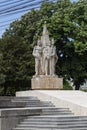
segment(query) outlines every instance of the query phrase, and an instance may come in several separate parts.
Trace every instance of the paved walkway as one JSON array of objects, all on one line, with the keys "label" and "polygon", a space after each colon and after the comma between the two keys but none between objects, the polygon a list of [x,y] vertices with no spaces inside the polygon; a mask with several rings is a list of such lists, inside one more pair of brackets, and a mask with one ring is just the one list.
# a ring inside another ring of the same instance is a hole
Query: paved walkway
[{"label": "paved walkway", "polygon": [[87,92],[77,91],[66,91],[68,90],[64,91],[62,91],[58,90],[60,91],[56,90],[51,90],[53,91],[49,90],[45,90],[41,91],[39,90],[40,93],[43,93],[50,96],[55,97],[59,99],[61,99],[72,103],[77,104],[79,105],[87,108]]}]

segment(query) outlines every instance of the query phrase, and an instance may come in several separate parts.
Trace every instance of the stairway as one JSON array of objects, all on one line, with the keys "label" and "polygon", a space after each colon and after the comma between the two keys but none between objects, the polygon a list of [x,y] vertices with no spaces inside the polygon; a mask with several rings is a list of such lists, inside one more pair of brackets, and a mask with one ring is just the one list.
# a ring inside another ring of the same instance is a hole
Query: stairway
[{"label": "stairway", "polygon": [[11,102],[16,103],[24,103],[26,104],[25,107],[30,107],[32,109],[33,107],[37,108],[41,108],[42,109],[42,113],[39,115],[28,116],[22,121],[13,128],[12,130],[87,130],[87,117],[85,116],[76,116],[67,108],[57,108],[50,102],[43,102],[34,97],[29,98],[29,97],[16,97],[12,99],[11,98]]},{"label": "stairway", "polygon": [[50,107],[48,106],[52,107],[54,105],[50,102],[43,102],[45,101],[42,102],[35,97],[13,97],[9,98],[11,97],[7,97],[3,98],[5,97],[1,98],[0,96],[0,109],[3,108],[20,108],[31,107],[29,108],[36,107],[41,107],[39,108],[44,107]]}]

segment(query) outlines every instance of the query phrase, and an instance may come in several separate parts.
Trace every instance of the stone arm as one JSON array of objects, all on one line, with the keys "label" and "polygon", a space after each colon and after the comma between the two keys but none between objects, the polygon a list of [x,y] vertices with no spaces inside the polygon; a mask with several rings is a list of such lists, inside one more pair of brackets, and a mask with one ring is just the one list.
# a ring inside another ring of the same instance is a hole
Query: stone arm
[{"label": "stone arm", "polygon": [[57,53],[55,56],[55,65],[57,63],[58,59]]},{"label": "stone arm", "polygon": [[51,55],[51,57],[54,57],[55,61],[55,65],[57,63],[58,59],[58,57],[56,53],[56,47],[53,47]]},{"label": "stone arm", "polygon": [[41,58],[41,51],[40,53],[39,47],[38,49],[36,45],[33,50],[33,56],[36,58]]},{"label": "stone arm", "polygon": [[34,47],[33,52],[33,56],[36,57],[36,47]]},{"label": "stone arm", "polygon": [[51,56],[55,56],[56,54],[56,47],[53,47],[52,49]]}]

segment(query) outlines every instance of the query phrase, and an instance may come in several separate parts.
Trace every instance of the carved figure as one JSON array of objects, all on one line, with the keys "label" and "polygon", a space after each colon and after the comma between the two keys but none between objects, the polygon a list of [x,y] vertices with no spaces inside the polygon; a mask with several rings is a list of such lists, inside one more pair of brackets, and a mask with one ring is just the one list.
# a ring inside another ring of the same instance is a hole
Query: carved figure
[{"label": "carved figure", "polygon": [[50,75],[50,70],[49,66],[51,57],[50,54],[51,47],[49,43],[48,45],[44,47],[43,52],[43,64],[44,68],[43,66],[44,70],[44,74],[46,75]]},{"label": "carved figure", "polygon": [[40,75],[44,75],[49,76],[47,75],[54,76],[55,74],[55,65],[58,59],[56,52],[56,47],[54,45],[54,40],[53,38],[50,42],[49,35],[46,24],[46,22],[43,27],[43,33],[40,40],[38,40],[37,45],[38,46],[35,46],[33,51],[33,55],[35,58],[35,68],[36,76]]},{"label": "carved figure", "polygon": [[35,69],[36,75],[35,73],[36,76],[41,74],[41,70],[42,72],[41,68],[42,56],[42,49],[40,40],[38,40],[37,44],[38,45],[34,47],[33,51],[33,55],[35,58]]},{"label": "carved figure", "polygon": [[55,76],[55,65],[58,59],[58,57],[56,53],[56,47],[54,45],[54,40],[53,38],[51,42],[50,55],[50,75]]}]

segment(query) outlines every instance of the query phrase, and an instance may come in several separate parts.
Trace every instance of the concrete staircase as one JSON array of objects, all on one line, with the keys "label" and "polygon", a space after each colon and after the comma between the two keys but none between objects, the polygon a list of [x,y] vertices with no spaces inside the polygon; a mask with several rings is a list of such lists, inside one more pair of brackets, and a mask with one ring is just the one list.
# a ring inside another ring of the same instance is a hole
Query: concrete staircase
[{"label": "concrete staircase", "polygon": [[15,97],[10,100],[11,103],[10,108],[11,106],[12,105],[12,108],[14,103],[18,108],[19,106],[18,104],[22,104],[20,106],[25,107],[30,107],[28,108],[34,109],[32,108],[40,109],[42,110],[40,114],[38,115],[34,115],[28,116],[15,126],[16,127],[11,129],[14,130],[87,130],[87,117],[85,116],[76,116],[67,108],[57,108],[50,102],[43,102],[39,100],[35,97]]},{"label": "concrete staircase", "polygon": [[42,102],[35,97],[0,97],[0,109],[3,108],[18,108],[31,107],[31,108],[34,107],[51,107],[54,105],[50,102],[43,102],[45,101]]}]

